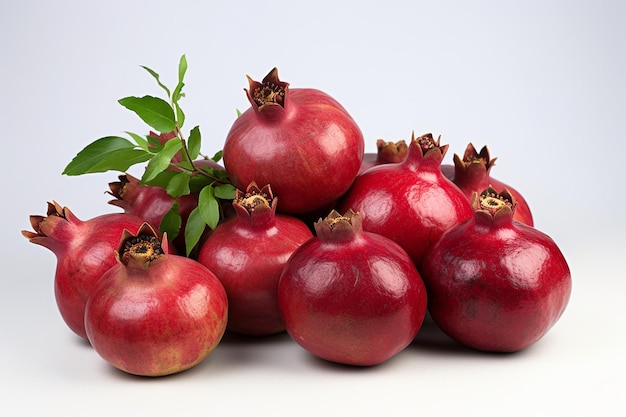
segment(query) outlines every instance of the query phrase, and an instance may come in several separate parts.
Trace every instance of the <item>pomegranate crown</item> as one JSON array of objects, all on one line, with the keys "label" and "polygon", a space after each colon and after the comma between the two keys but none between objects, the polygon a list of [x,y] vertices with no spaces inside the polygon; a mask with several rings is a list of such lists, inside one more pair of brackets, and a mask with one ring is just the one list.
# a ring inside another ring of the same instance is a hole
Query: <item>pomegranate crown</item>
[{"label": "pomegranate crown", "polygon": [[285,97],[290,83],[281,81],[278,76],[278,70],[275,66],[264,78],[261,82],[255,81],[248,75],[249,89],[243,89],[245,90],[251,105],[259,109],[268,106],[278,105],[284,108]]},{"label": "pomegranate crown", "polygon": [[490,186],[479,194],[475,192],[472,197],[472,207],[476,213],[483,213],[492,218],[496,218],[502,216],[512,216],[514,212],[517,203],[507,188],[499,193],[492,187]]},{"label": "pomegranate crown", "polygon": [[314,228],[317,235],[321,240],[343,241],[352,239],[356,235],[362,233],[362,217],[359,213],[349,209],[342,215],[337,211],[333,209],[324,219],[320,219],[314,224]]},{"label": "pomegranate crown", "polygon": [[395,163],[400,162],[404,160],[406,156],[408,151],[408,147],[405,140],[400,140],[396,142],[386,141],[382,139],[378,139],[376,142],[377,148],[377,160],[387,163]]},{"label": "pomegranate crown", "polygon": [[479,153],[471,142],[470,142],[466,148],[462,159],[458,154],[454,154],[453,160],[456,167],[464,169],[468,169],[472,166],[477,166],[475,165],[483,166],[488,173],[495,164],[496,158],[491,159],[487,146],[483,146]]},{"label": "pomegranate crown", "polygon": [[134,235],[128,228],[123,231],[118,250],[115,253],[116,259],[121,263],[127,266],[145,269],[153,262],[168,252],[168,247],[167,234],[163,233],[162,239],[159,238],[158,234],[152,226],[145,221]]},{"label": "pomegranate crown", "polygon": [[441,136],[439,135],[435,141],[432,133],[427,133],[420,136],[416,138],[414,132],[412,132],[411,141],[411,145],[415,148],[419,149],[423,157],[433,158],[437,158],[441,161],[445,155],[450,145],[440,145]]},{"label": "pomegranate crown", "polygon": [[233,206],[237,212],[246,217],[259,216],[268,212],[275,213],[278,198],[273,195],[270,184],[265,185],[263,188],[259,188],[256,182],[252,181],[247,187],[245,191],[237,189],[235,193],[235,197],[233,201]]}]

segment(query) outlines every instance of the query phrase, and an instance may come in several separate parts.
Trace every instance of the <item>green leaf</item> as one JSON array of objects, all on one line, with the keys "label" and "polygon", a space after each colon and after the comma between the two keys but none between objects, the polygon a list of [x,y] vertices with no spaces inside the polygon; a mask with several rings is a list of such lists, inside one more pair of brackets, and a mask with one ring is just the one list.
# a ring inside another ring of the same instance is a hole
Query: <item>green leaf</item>
[{"label": "green leaf", "polygon": [[199,241],[206,227],[206,224],[200,212],[200,208],[196,206],[191,212],[187,220],[185,228],[185,239],[186,255],[188,256]]},{"label": "green leaf", "polygon": [[166,187],[167,193],[174,198],[189,194],[190,192],[189,184],[190,180],[190,175],[186,172],[180,172],[173,176],[168,183]]},{"label": "green leaf", "polygon": [[153,76],[156,80],[159,86],[164,89],[167,94],[168,98],[171,97],[171,93],[169,89],[163,84],[161,83],[159,74],[154,71],[151,69],[145,66],[140,66],[143,68]]},{"label": "green leaf", "polygon": [[171,208],[166,213],[162,219],[159,226],[159,230],[167,234],[168,239],[172,240],[176,238],[180,232],[182,221],[179,211],[179,207],[178,202],[174,201]]},{"label": "green leaf", "polygon": [[150,160],[142,177],[142,182],[148,182],[154,178],[169,167],[172,159],[176,153],[182,149],[182,142],[178,139],[175,138],[168,141],[163,145],[163,149],[156,154]]},{"label": "green leaf", "polygon": [[187,70],[187,63],[185,55],[182,55],[179,62],[178,77],[178,83],[174,89],[172,95],[172,99],[173,103],[177,103],[180,99],[185,96],[182,90],[185,85],[184,81],[184,77]]},{"label": "green leaf", "polygon": [[88,145],[79,152],[65,168],[62,174],[70,176],[80,175],[89,173],[104,172],[111,170],[124,172],[131,166],[135,164],[147,161],[152,155],[140,149],[136,149],[134,144],[124,138],[113,136],[107,136],[99,139]]},{"label": "green leaf", "polygon": [[236,111],[237,117],[241,116],[242,112],[238,109],[236,109]]},{"label": "green leaf", "polygon": [[175,107],[177,120],[178,124],[178,128],[181,129],[183,127],[185,119],[185,114],[181,108],[177,103],[174,104]]},{"label": "green leaf", "polygon": [[134,112],[146,123],[151,127],[160,132],[170,132],[176,130],[176,122],[173,109],[166,101],[160,98],[146,95],[142,97],[136,97],[132,96],[120,99],[119,103],[130,110]]},{"label": "green leaf", "polygon": [[199,196],[198,208],[200,209],[200,213],[204,221],[211,229],[215,229],[219,221],[220,214],[219,211],[219,205],[214,195],[212,186],[206,186],[200,191]]},{"label": "green leaf", "polygon": [[184,97],[182,90],[184,86],[184,77],[186,73],[188,67],[186,57],[183,53],[180,59],[179,63],[178,74],[178,83],[174,90],[172,94],[172,101],[176,104],[180,99],[182,97]]},{"label": "green leaf", "polygon": [[148,145],[148,141],[146,137],[130,132],[126,131],[125,133],[127,133],[130,137],[134,139],[137,145],[142,149],[146,151],[150,151],[150,147]]},{"label": "green leaf", "polygon": [[193,175],[190,179],[190,193],[199,193],[204,187],[208,186],[212,186],[215,180],[205,175]]},{"label": "green leaf", "polygon": [[220,150],[219,151],[215,153],[215,154],[211,159],[215,162],[219,162],[222,158],[223,152],[224,151]]},{"label": "green leaf", "polygon": [[195,126],[191,131],[187,143],[188,151],[191,159],[194,160],[198,157],[201,147],[201,135],[199,126]]},{"label": "green leaf", "polygon": [[221,184],[223,185],[215,186],[214,189],[214,196],[217,198],[227,200],[232,200],[235,198],[235,194],[236,188],[231,184]]},{"label": "green leaf", "polygon": [[186,73],[188,66],[188,65],[185,54],[183,54],[180,59],[179,62],[179,66],[178,79],[179,83],[183,83],[184,77]]},{"label": "green leaf", "polygon": [[160,187],[165,189],[173,177],[179,174],[179,172],[172,170],[164,170],[152,178],[148,181],[143,181],[139,182],[144,185],[148,185]]}]

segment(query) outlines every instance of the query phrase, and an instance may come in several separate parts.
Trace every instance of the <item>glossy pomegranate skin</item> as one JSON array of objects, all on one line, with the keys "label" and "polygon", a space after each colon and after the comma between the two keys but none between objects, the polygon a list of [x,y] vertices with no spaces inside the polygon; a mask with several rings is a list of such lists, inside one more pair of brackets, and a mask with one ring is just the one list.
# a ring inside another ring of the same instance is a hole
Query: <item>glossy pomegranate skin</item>
[{"label": "glossy pomegranate skin", "polygon": [[[288,333],[302,348],[323,359],[343,364],[359,366],[371,366],[385,362],[407,347],[417,334],[423,322],[427,302],[425,288],[418,271],[404,250],[392,241],[380,235],[363,231],[359,220],[351,225],[343,224],[330,229],[323,220],[315,224],[318,235],[304,244],[292,255],[281,275],[278,290],[279,305]],[[326,219],[339,217],[338,212],[332,212]]]},{"label": "glossy pomegranate skin", "polygon": [[[359,170],[364,152],[364,140],[361,130],[347,111],[333,98],[320,90],[308,88],[289,88],[289,84],[278,79],[277,70],[273,69],[261,83],[249,79],[251,88],[246,90],[251,106],[236,119],[227,135],[223,149],[223,158],[225,169],[236,188],[243,189],[254,180],[259,184],[271,184],[274,193],[282,199],[278,211],[293,214],[312,212],[334,202],[347,191]],[[259,96],[277,97],[277,101],[259,103]],[[284,96],[278,95],[276,91],[284,92]]]},{"label": "glossy pomegranate skin", "polygon": [[[370,168],[356,178],[351,188],[337,204],[338,211],[343,212],[350,209],[360,213],[363,218],[363,230],[380,234],[398,243],[411,257],[419,269],[426,251],[447,229],[464,221],[472,216],[473,212],[469,202],[457,187],[441,174],[440,166],[448,145],[439,146],[439,140],[435,141],[430,133],[417,138],[412,138],[406,158],[401,163],[385,164]],[[432,149],[424,152],[418,144],[423,141],[431,141],[436,143]]]},{"label": "glossy pomegranate skin", "polygon": [[474,217],[446,232],[428,254],[422,268],[422,276],[428,290],[429,311],[436,324],[448,335],[463,345],[479,350],[498,352],[514,352],[527,348],[542,338],[561,316],[568,303],[572,285],[569,267],[561,251],[551,238],[535,228],[513,220],[513,211],[505,209],[494,216],[478,209]]},{"label": "glossy pomegranate skin", "polygon": [[471,142],[469,143],[462,158],[456,153],[453,158],[454,165],[446,164],[442,164],[442,173],[462,190],[470,202],[474,192],[480,194],[490,186],[497,190],[502,190],[506,187],[516,200],[516,206],[514,219],[530,226],[534,226],[534,222],[531,210],[523,195],[515,188],[491,176],[491,170],[495,164],[496,158],[491,158],[487,147],[485,145],[478,153]]},{"label": "glossy pomegranate skin", "polygon": [[377,153],[365,153],[360,167],[359,174],[374,166],[390,163],[398,163],[403,161],[408,151],[408,147],[405,141],[402,140],[395,142],[386,141],[382,139],[378,139],[376,142],[377,148]]},{"label": "glossy pomegranate skin", "polygon": [[218,279],[206,268],[196,261],[178,255],[160,254],[147,260],[143,257],[149,252],[143,249],[138,251],[139,257],[127,259],[121,248],[119,262],[106,272],[90,294],[86,305],[85,322],[88,339],[98,354],[116,368],[131,374],[156,377],[184,371],[196,365],[206,358],[218,344],[225,332],[228,310],[228,303],[226,294]]},{"label": "glossy pomegranate skin", "polygon": [[85,221],[81,220],[68,208],[53,202],[48,204],[47,216],[32,215],[30,219],[34,232],[22,231],[23,236],[33,243],[48,248],[56,255],[57,261],[54,282],[55,300],[62,318],[70,329],[82,338],[87,338],[84,323],[85,304],[90,291],[103,274],[116,263],[114,252],[118,247],[124,230],[137,231],[145,221],[137,216],[123,213],[104,214]]},{"label": "glossy pomegranate skin", "polygon": [[[259,189],[255,182],[247,186],[246,193],[238,190],[233,204],[236,216],[220,224],[201,246],[198,260],[215,274],[224,286],[229,297],[229,309],[228,330],[237,333],[255,336],[261,336],[278,333],[286,330],[278,308],[277,293],[278,280],[285,264],[294,251],[313,236],[307,225],[295,217],[276,213],[278,198],[274,197],[269,185]],[[261,203],[254,202],[254,197],[264,196]]]}]

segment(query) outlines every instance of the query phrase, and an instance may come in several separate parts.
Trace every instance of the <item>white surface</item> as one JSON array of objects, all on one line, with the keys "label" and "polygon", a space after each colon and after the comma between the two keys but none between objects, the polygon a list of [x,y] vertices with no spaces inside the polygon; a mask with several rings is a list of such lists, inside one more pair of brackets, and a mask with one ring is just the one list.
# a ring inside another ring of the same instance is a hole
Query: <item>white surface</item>
[{"label": "white surface", "polygon": [[[438,2],[384,2],[384,6],[363,6],[364,2],[319,1],[298,7],[295,2],[230,2],[210,7],[197,2],[51,2],[4,2],[0,16],[2,63],[0,67],[2,145],[4,150],[1,261],[5,271],[0,282],[0,356],[4,360],[0,396],[0,416],[216,415],[225,416],[340,415],[462,415],[475,416],[582,415],[618,416],[626,412],[624,282],[623,158],[626,152],[626,56],[625,5],[620,1]],[[274,66],[293,87],[317,87],[336,97],[362,126],[370,153],[378,137],[395,140],[430,131],[450,145],[447,163],[471,141],[478,147],[487,144],[498,162],[492,173],[524,193],[534,212],[537,227],[554,238],[570,263],[574,284],[570,304],[558,324],[537,345],[516,355],[485,355],[457,347],[431,326],[425,326],[413,345],[383,366],[363,370],[336,366],[312,358],[285,335],[253,341],[228,337],[203,364],[185,373],[161,379],[134,378],[114,370],[66,328],[56,310],[52,289],[55,259],[47,250],[28,243],[18,231],[29,228],[28,214],[45,214],[46,201],[55,199],[84,219],[115,210],[106,204],[107,182],[116,180],[116,173],[71,178],[59,175],[65,165],[84,145],[102,136],[146,129],[140,120],[115,102],[126,95],[160,94],[159,88],[138,65],[152,66],[171,85],[175,80],[177,60],[183,52],[190,61],[184,102],[188,129],[199,123],[204,137],[204,153],[218,151],[238,109],[246,109],[246,73],[259,80]]]}]

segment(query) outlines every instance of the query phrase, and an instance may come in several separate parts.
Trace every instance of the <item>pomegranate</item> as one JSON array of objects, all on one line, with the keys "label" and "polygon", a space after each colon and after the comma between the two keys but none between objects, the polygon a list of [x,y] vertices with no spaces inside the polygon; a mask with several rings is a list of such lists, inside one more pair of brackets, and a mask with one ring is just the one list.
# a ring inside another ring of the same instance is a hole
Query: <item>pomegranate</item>
[{"label": "pomegranate", "polygon": [[167,254],[168,240],[159,241],[155,231],[146,222],[135,235],[126,230],[116,255],[118,262],[105,273],[93,289],[87,301],[85,315],[85,325],[88,339],[97,353],[113,366],[128,373],[145,376],[160,376],[180,372],[195,366],[207,357],[220,342],[226,327],[228,303],[225,290],[213,273],[196,261],[183,256]]},{"label": "pomegranate", "polygon": [[313,236],[307,225],[295,217],[276,213],[278,198],[274,196],[269,184],[260,189],[253,181],[244,192],[237,189],[233,206],[237,216],[222,223],[217,227],[200,248],[198,260],[215,274],[225,287],[229,300],[229,308],[228,331],[250,335],[267,335],[284,331],[285,329],[278,306],[277,295],[278,279],[287,260],[296,249]]},{"label": "pomegranate", "polygon": [[326,218],[315,223],[317,236],[309,240],[296,250],[285,266],[280,278],[278,289],[278,301],[287,331],[294,340],[307,351],[323,359],[348,365],[367,366],[379,364],[391,358],[408,346],[416,336],[423,322],[427,304],[426,290],[419,273],[406,252],[393,241],[380,235],[363,231],[361,216],[349,209],[343,216],[333,210]]},{"label": "pomegranate", "polygon": [[84,316],[85,304],[88,294],[104,272],[116,263],[114,252],[119,245],[124,229],[138,231],[145,220],[133,215],[121,213],[104,214],[86,221],[78,219],[69,208],[60,206],[57,202],[48,202],[47,216],[33,215],[29,217],[34,232],[22,230],[22,235],[31,242],[47,248],[56,255],[57,261],[54,284],[55,299],[60,313],[67,326],[75,333],[85,339]]},{"label": "pomegranate", "polygon": [[289,88],[289,83],[280,80],[275,67],[260,83],[249,78],[249,89],[245,90],[251,106],[236,119],[227,135],[223,149],[223,159],[226,171],[235,187],[243,189],[254,180],[258,184],[270,184],[281,200],[279,211],[292,214],[310,212],[333,203],[348,190],[359,170],[364,152],[364,139],[361,131],[350,115],[337,101],[327,94],[316,89],[304,88]]},{"label": "pomegranate", "polygon": [[440,139],[434,140],[432,134],[428,133],[417,138],[412,137],[406,158],[400,163],[380,165],[369,169],[357,177],[350,189],[337,205],[339,212],[351,209],[360,213],[363,218],[363,230],[383,235],[398,243],[411,257],[419,269],[425,253],[447,229],[464,221],[474,214],[469,202],[458,188],[440,173],[440,165],[449,145],[440,145]]},{"label": "pomegranate", "polygon": [[513,352],[521,350],[535,343],[557,322],[567,305],[571,291],[571,277],[568,265],[561,251],[550,237],[530,226],[514,220],[515,199],[506,189],[499,194],[490,186],[473,200],[474,216],[462,224],[448,230],[434,246],[425,259],[422,269],[422,275],[428,290],[430,314],[437,325],[447,334],[461,344],[484,351]]},{"label": "pomegranate", "polygon": [[403,140],[395,142],[386,141],[382,139],[378,139],[376,143],[377,147],[377,153],[365,153],[362,162],[359,172],[360,174],[373,166],[390,163],[395,163],[402,162],[406,156],[408,149],[407,143]]},{"label": "pomegranate", "polygon": [[171,208],[175,201],[178,205],[178,211],[181,217],[181,228],[179,233],[173,240],[174,245],[178,253],[185,254],[186,250],[184,236],[185,225],[192,210],[198,206],[198,193],[193,193],[174,198],[167,193],[166,189],[161,187],[142,184],[138,179],[129,174],[125,174],[118,177],[119,181],[109,183],[110,193],[115,199],[109,201],[109,204],[122,208],[127,213],[135,215],[154,226],[158,227],[166,214]]},{"label": "pomegranate", "polygon": [[530,226],[534,225],[532,214],[527,202],[521,194],[511,186],[491,177],[490,172],[492,168],[495,164],[496,158],[491,159],[488,149],[485,145],[478,153],[471,142],[469,143],[462,158],[456,153],[453,158],[454,165],[444,164],[441,168],[444,175],[456,184],[471,202],[473,193],[480,193],[490,186],[496,189],[502,189],[506,188],[516,200],[516,208],[514,214],[514,219]]}]

